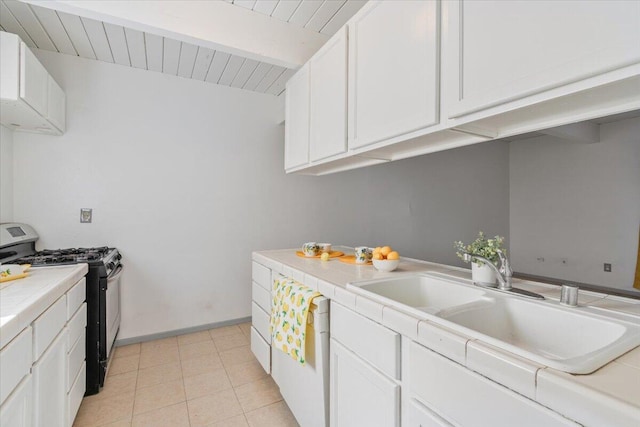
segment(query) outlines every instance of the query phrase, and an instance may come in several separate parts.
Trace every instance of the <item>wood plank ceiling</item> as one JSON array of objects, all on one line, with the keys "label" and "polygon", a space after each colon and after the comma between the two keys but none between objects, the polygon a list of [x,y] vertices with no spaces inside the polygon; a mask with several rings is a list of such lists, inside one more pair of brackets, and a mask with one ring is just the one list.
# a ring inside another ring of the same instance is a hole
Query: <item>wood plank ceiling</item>
[{"label": "wood plank ceiling", "polygon": [[[13,0],[0,0],[0,30],[17,34],[30,47],[158,72],[256,92],[279,95],[284,91],[286,81],[294,74],[294,70],[144,32]],[[224,0],[237,6],[328,35],[332,35],[367,2],[361,0]]]}]

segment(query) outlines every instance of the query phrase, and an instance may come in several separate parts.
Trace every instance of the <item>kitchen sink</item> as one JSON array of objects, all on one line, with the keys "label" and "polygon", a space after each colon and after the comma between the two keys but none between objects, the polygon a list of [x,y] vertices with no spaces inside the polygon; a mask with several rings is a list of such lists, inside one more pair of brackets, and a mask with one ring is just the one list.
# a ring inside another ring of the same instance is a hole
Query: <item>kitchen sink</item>
[{"label": "kitchen sink", "polygon": [[567,308],[552,300],[537,301],[474,286],[466,283],[421,274],[373,281],[350,283],[347,288],[382,304],[447,327],[472,338],[477,339],[546,366],[572,374],[587,374],[596,370],[640,344],[640,323],[626,320],[623,316],[606,317],[587,307]]},{"label": "kitchen sink", "polygon": [[470,286],[459,285],[454,282],[440,279],[425,275],[413,275],[395,278],[354,283],[347,285],[351,290],[371,298],[371,294],[375,295],[374,299],[388,306],[392,306],[403,311],[408,311],[420,315],[424,313],[436,314],[440,311],[450,307],[464,305],[472,302],[481,301],[486,294],[484,290]]}]

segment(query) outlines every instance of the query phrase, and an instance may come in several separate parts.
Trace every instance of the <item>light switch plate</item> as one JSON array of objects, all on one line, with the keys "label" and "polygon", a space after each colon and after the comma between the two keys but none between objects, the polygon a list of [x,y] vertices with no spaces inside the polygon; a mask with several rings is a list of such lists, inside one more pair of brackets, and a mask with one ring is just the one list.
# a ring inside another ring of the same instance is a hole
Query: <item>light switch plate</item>
[{"label": "light switch plate", "polygon": [[90,208],[81,208],[80,217],[80,222],[83,223],[91,223],[92,221],[92,209]]}]

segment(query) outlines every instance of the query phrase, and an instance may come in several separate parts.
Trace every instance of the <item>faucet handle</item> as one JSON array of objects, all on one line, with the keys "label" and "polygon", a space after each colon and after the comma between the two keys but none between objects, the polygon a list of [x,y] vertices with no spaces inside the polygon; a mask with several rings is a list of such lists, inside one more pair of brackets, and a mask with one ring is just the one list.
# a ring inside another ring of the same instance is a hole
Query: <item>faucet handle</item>
[{"label": "faucet handle", "polygon": [[504,253],[501,249],[496,249],[496,253],[497,253],[501,262],[501,265],[499,271],[505,277],[512,277],[513,275],[513,271],[511,267],[510,268],[510,263],[508,259]]}]

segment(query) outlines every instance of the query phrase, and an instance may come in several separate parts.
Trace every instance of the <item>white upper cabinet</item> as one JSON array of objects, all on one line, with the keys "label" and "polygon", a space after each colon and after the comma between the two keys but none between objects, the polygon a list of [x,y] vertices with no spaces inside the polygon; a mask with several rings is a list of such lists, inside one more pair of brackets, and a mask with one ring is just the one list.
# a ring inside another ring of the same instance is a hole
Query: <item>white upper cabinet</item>
[{"label": "white upper cabinet", "polygon": [[436,124],[439,120],[439,1],[393,1],[373,2],[365,7],[349,24],[349,97],[348,101],[349,127],[348,147],[353,149],[394,137]]},{"label": "white upper cabinet", "polygon": [[48,134],[61,135],[65,130],[66,112],[66,100],[64,92],[48,73],[29,48],[15,34],[0,32],[0,98],[2,105],[0,112],[0,123],[13,130]]},{"label": "white upper cabinet", "polygon": [[[640,1],[555,1],[551,2],[531,1],[476,1],[460,0],[448,2],[448,42],[445,46],[449,59],[446,69],[446,77],[451,77],[448,117],[455,118],[593,77],[616,71],[640,62]],[[606,79],[597,83],[601,85],[608,83]],[[621,78],[612,75],[611,80]]]},{"label": "white upper cabinet", "polygon": [[306,64],[287,82],[285,96],[285,157],[284,164],[286,170],[307,164],[309,159],[309,64]]},{"label": "white upper cabinet", "polygon": [[347,151],[347,113],[346,109],[347,89],[347,28],[344,27],[330,40],[320,50],[310,61],[310,161],[318,161]]}]

